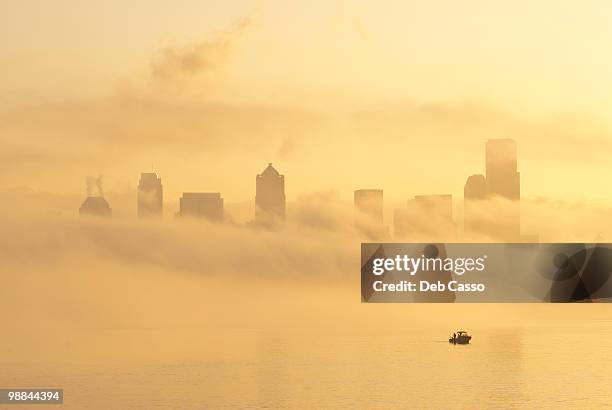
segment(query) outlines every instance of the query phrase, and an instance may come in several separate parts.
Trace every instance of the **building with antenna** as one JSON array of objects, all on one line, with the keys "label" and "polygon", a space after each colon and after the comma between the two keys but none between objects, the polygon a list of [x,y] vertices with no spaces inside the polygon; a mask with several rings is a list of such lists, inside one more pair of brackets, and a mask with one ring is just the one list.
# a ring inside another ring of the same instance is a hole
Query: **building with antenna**
[{"label": "building with antenna", "polygon": [[163,186],[160,178],[156,173],[152,172],[150,173],[141,173],[138,189],[137,200],[137,213],[139,217],[162,216],[163,212]]},{"label": "building with antenna", "polygon": [[104,197],[102,182],[102,175],[97,178],[89,177],[87,179],[87,197],[79,209],[79,214],[85,216],[112,217],[112,210]]},{"label": "building with antenna", "polygon": [[112,217],[112,210],[107,202],[104,197],[100,196],[88,196],[83,203],[79,209],[79,214],[85,216]]}]

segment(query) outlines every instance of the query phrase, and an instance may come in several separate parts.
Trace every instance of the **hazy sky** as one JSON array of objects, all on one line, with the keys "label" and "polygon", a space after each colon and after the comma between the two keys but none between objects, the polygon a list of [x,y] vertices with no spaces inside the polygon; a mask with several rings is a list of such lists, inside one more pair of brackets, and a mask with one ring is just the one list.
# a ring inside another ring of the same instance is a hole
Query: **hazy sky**
[{"label": "hazy sky", "polygon": [[107,1],[103,2],[6,0],[0,3],[0,130],[1,158],[9,172],[0,177],[0,187],[24,186],[62,193],[82,192],[86,175],[102,173],[111,189],[132,190],[140,172],[155,167],[164,179],[167,195],[176,196],[183,191],[221,191],[228,200],[250,200],[254,193],[254,176],[272,160],[286,176],[289,198],[308,191],[339,189],[346,198],[357,187],[381,187],[393,198],[407,198],[415,194],[448,192],[460,196],[468,174],[484,172],[484,143],[487,138],[512,137],[518,141],[523,195],[607,199],[596,180],[612,171],[606,154],[612,147],[609,108],[612,104],[612,25],[612,4],[606,1],[383,1],[377,2],[195,1]]}]

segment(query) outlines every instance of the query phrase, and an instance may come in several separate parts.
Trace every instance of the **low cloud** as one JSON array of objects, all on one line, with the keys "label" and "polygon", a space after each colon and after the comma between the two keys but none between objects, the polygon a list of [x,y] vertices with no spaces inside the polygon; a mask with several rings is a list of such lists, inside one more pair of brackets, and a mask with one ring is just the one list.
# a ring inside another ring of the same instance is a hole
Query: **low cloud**
[{"label": "low cloud", "polygon": [[[478,323],[491,325],[489,308],[486,313],[467,306],[404,306],[390,305],[365,308],[359,301],[360,242],[371,240],[353,226],[353,203],[339,200],[333,191],[303,195],[298,201],[288,203],[288,218],[283,228],[275,231],[258,229],[248,224],[212,224],[199,220],[181,220],[168,217],[158,220],[138,220],[132,217],[101,219],[71,216],[52,216],[13,212],[0,214],[0,255],[4,273],[0,296],[0,317],[7,332],[0,345],[13,359],[36,363],[52,352],[87,362],[125,356],[126,360],[176,357],[176,352],[188,348],[196,352],[203,347],[201,343],[187,343],[179,349],[160,353],[146,336],[151,330],[165,329],[172,332],[189,330],[190,340],[206,339],[228,328],[287,329],[293,327],[341,330],[346,332],[391,329],[400,321],[410,320],[412,325],[432,326],[433,321],[445,329],[467,315],[474,327]],[[607,237],[612,233],[602,222],[609,219],[610,210],[571,203],[552,202],[542,199],[523,202],[524,222],[548,241],[589,241],[597,235]],[[553,311],[546,308],[500,307],[494,318],[510,320],[515,311],[525,313],[526,317]],[[127,332],[124,339],[109,337]],[[128,347],[136,343],[140,347],[134,352]]]}]

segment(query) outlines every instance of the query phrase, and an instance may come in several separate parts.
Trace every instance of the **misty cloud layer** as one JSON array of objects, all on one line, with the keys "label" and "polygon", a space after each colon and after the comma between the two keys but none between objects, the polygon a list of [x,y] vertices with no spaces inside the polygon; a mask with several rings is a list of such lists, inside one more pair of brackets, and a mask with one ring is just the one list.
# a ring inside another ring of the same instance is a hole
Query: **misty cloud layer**
[{"label": "misty cloud layer", "polygon": [[[199,336],[208,340],[223,329],[278,328],[324,329],[328,331],[379,332],[393,328],[398,322],[450,328],[470,316],[470,325],[492,325],[490,316],[507,325],[518,319],[559,315],[559,307],[496,306],[481,310],[472,306],[389,305],[375,306],[359,304],[359,242],[373,240],[353,226],[353,205],[332,192],[307,194],[288,204],[287,225],[276,231],[263,230],[243,222],[231,222],[234,217],[244,220],[252,210],[231,204],[225,224],[211,224],[201,220],[177,219],[168,214],[160,220],[141,220],[125,215],[108,219],[76,217],[76,208],[72,214],[49,214],[38,209],[3,209],[0,236],[0,256],[3,272],[3,285],[0,289],[0,318],[8,331],[0,346],[16,360],[30,361],[49,360],[49,353],[60,352],[75,360],[109,360],[118,354],[126,359],[174,357],[185,349],[197,351]],[[611,237],[612,232],[601,222],[609,218],[610,209],[542,200],[523,202],[523,226],[547,241],[592,241],[596,236]],[[155,346],[161,343],[147,340],[146,333],[157,329],[190,329],[195,338],[173,349],[174,344],[164,344],[164,352],[141,347],[133,351],[125,345],[116,346],[107,342],[126,330],[132,342]],[[565,310],[566,317],[580,317],[585,310]],[[491,203],[489,213],[500,205]],[[31,194],[31,198],[50,198]],[[134,330],[145,331],[134,336]]]},{"label": "misty cloud layer", "polygon": [[[287,174],[289,195],[294,198],[305,192],[336,189],[346,193],[365,185],[385,189],[387,197],[397,200],[421,193],[459,193],[468,175],[479,171],[483,163],[482,147],[487,138],[511,137],[519,143],[519,164],[527,196],[575,200],[598,191],[593,176],[610,171],[604,153],[610,148],[608,122],[586,113],[516,113],[487,100],[427,101],[408,96],[398,100],[337,98],[314,91],[308,94],[250,83],[232,71],[242,62],[232,57],[248,51],[250,37],[257,26],[251,18],[243,18],[190,44],[173,43],[161,47],[152,56],[145,72],[125,73],[125,78],[103,98],[78,99],[67,96],[56,102],[43,102],[4,108],[0,113],[0,161],[8,171],[0,175],[0,189],[21,187],[80,195],[85,176],[104,174],[107,192],[128,190],[140,172],[155,169],[167,183],[168,194],[175,198],[187,190],[221,191],[234,200],[249,200],[253,177],[267,162],[274,162]],[[416,177],[426,170],[427,177]]]},{"label": "misty cloud layer", "polygon": [[243,18],[238,21],[231,27],[223,32],[217,33],[214,37],[182,48],[178,47],[167,47],[161,50],[158,56],[154,58],[151,64],[151,74],[153,79],[157,81],[174,81],[189,77],[213,72],[222,68],[232,50],[235,43],[253,23],[251,19]]}]

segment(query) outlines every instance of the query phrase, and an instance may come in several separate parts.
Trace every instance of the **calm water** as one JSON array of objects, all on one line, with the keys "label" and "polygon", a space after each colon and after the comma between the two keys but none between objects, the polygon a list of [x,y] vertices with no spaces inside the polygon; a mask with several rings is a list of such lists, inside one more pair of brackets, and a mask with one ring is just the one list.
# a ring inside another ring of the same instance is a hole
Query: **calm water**
[{"label": "calm water", "polygon": [[[76,355],[60,363],[44,361],[17,364],[4,356],[0,383],[4,386],[55,386],[65,388],[65,408],[340,408],[580,408],[608,408],[612,400],[612,321],[582,321],[534,322],[514,327],[469,328],[474,337],[472,346],[452,346],[447,341],[446,329],[412,329],[402,326],[402,331],[366,332],[358,329],[337,331],[284,328],[218,331],[213,335],[203,334],[196,329],[174,331],[156,330],[107,331],[88,335],[91,346],[126,346],[117,357],[96,360],[94,350],[82,357]],[[179,353],[172,359],[162,359],[166,348]],[[152,351],[149,359],[139,356],[140,349]]]}]

